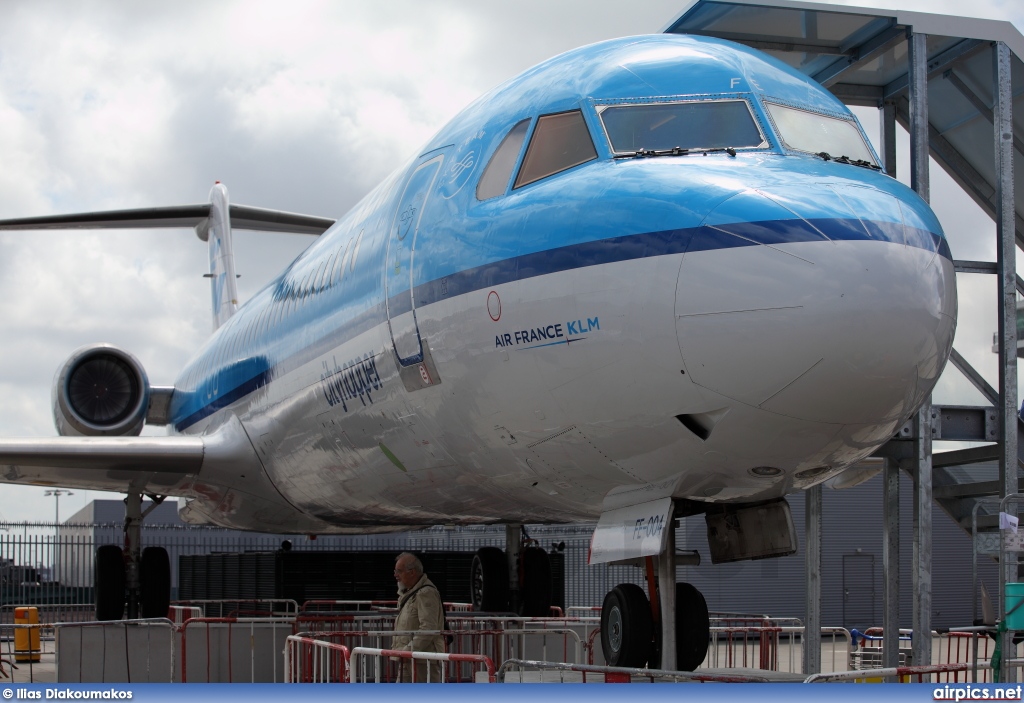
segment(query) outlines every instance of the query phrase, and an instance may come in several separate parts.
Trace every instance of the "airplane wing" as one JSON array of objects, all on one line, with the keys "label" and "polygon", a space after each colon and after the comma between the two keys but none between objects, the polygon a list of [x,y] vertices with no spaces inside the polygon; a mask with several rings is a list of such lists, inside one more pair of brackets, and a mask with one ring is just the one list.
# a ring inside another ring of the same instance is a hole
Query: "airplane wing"
[{"label": "airplane wing", "polygon": [[204,438],[188,436],[166,437],[65,437],[30,439],[0,439],[0,483],[77,488],[86,490],[137,491],[141,493],[174,494],[191,484],[202,468],[206,452]]},{"label": "airplane wing", "polygon": [[[46,229],[57,230],[80,229],[130,229],[172,227],[197,227],[201,229],[210,214],[211,203],[192,205],[95,212],[0,220],[0,230],[35,230]],[[233,228],[259,231],[319,235],[335,223],[333,219],[233,204],[229,208],[230,221]]]}]

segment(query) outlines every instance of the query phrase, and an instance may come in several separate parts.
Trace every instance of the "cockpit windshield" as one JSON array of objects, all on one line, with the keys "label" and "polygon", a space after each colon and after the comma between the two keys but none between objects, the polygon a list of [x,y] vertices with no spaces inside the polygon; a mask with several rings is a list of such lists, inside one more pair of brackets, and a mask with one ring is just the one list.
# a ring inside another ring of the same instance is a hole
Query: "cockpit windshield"
[{"label": "cockpit windshield", "polygon": [[745,100],[709,100],[683,102],[598,106],[601,119],[615,154],[645,151],[755,148],[767,145]]},{"label": "cockpit windshield", "polygon": [[826,153],[832,158],[846,157],[852,161],[861,161],[876,167],[876,161],[855,122],[766,101],[766,106],[785,145],[792,149],[817,154]]}]

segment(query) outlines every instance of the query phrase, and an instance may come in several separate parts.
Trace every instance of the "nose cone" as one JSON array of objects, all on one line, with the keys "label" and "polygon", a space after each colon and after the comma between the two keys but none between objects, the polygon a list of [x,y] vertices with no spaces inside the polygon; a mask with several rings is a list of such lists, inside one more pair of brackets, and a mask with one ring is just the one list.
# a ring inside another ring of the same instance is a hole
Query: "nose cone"
[{"label": "nose cone", "polygon": [[878,427],[879,438],[912,413],[929,394],[947,360],[955,330],[956,312],[955,276],[947,245],[931,210],[909,190],[899,198],[868,186],[815,184],[802,187],[775,187],[746,190],[722,203],[707,217],[688,247],[679,274],[676,305],[677,335],[686,370],[696,384],[753,407],[799,420]]}]

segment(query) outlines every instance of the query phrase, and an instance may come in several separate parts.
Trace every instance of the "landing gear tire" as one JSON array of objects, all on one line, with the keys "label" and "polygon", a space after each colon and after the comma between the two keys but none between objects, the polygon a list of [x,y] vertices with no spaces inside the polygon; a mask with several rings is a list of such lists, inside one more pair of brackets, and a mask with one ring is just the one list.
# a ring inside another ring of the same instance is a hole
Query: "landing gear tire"
[{"label": "landing gear tire", "polygon": [[529,617],[545,617],[551,615],[552,593],[552,587],[551,568],[549,556],[541,547],[528,547],[521,552],[521,615]]},{"label": "landing gear tire", "polygon": [[509,569],[504,552],[496,547],[483,547],[475,553],[471,568],[471,596],[474,611],[491,612],[507,612],[509,608]]},{"label": "landing gear tire", "polygon": [[709,613],[705,598],[698,589],[687,583],[676,583],[676,616],[675,620],[677,663],[678,671],[694,671],[705,659],[709,646],[710,628]]},{"label": "landing gear tire", "polygon": [[607,594],[603,602],[601,618],[601,640],[605,659],[608,665],[623,667],[644,667],[652,655],[652,644],[653,624],[649,602],[642,588],[634,584],[621,584]]},{"label": "landing gear tire", "polygon": [[106,621],[119,620],[123,617],[126,599],[125,585],[126,579],[124,559],[122,549],[115,545],[104,545],[96,549],[94,569],[94,597],[96,608],[96,621]]},{"label": "landing gear tire", "polygon": [[147,547],[142,552],[140,566],[140,614],[142,618],[167,618],[169,613],[171,576],[170,561],[167,551],[161,547]]}]

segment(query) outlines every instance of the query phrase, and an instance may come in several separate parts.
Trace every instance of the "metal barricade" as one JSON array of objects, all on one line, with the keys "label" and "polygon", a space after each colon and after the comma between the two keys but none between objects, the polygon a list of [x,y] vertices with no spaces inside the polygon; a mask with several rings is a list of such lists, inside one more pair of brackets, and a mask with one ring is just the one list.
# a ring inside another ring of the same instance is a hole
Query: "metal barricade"
[{"label": "metal barricade", "polygon": [[202,608],[197,606],[185,606],[171,605],[169,608],[168,618],[176,625],[181,625],[186,621],[193,618],[200,618],[205,616]]},{"label": "metal barricade", "polygon": [[[584,644],[576,631],[568,628],[550,629],[501,629],[465,631],[444,631],[437,634],[450,635],[454,638],[448,646],[448,654],[482,656],[493,662],[501,662],[508,658],[524,658],[522,652],[539,653],[538,656],[560,657],[582,663],[585,658]],[[350,652],[358,648],[384,649],[389,646],[394,635],[415,635],[423,632],[367,631],[342,630],[333,632],[317,631],[296,633],[298,637],[346,646]],[[446,680],[463,681],[474,674],[460,662],[477,660],[455,660],[447,667]]]},{"label": "metal barricade", "polygon": [[53,624],[56,643],[56,682],[61,683],[169,683],[175,681],[177,649],[174,624],[165,618],[139,620],[60,623]]},{"label": "metal barricade", "polygon": [[[683,672],[654,669],[631,668],[549,662],[529,660],[509,659],[504,662],[499,669],[497,676],[499,682],[512,683],[542,682],[547,683],[593,682],[616,683],[647,682],[651,683],[664,682],[711,682],[734,683],[763,683],[773,680],[766,676],[746,675],[712,674],[701,672]],[[535,674],[527,677],[528,669],[536,669]]]},{"label": "metal barricade", "polygon": [[452,640],[448,648],[450,652],[484,654],[497,663],[507,658],[546,659],[552,656],[561,657],[562,661],[573,663],[583,663],[589,659],[588,650],[592,643],[586,639],[592,623],[579,618],[529,618],[488,614],[471,616],[449,615],[447,621]]},{"label": "metal barricade", "polygon": [[397,609],[397,600],[346,600],[314,599],[304,601],[299,608],[299,614],[329,612],[373,611],[385,609]]},{"label": "metal barricade", "polygon": [[284,669],[286,683],[348,683],[350,679],[350,658],[349,649],[343,645],[303,636],[290,635],[286,641]]},{"label": "metal barricade", "polygon": [[[935,664],[924,666],[914,666],[879,668],[863,670],[814,674],[806,678],[804,683],[851,682],[874,682],[889,679],[904,683],[933,683],[932,676],[947,674],[954,672],[969,672],[974,665],[967,663],[959,664]],[[978,662],[977,669],[991,669],[990,662]]]},{"label": "metal barricade", "polygon": [[[855,629],[850,631],[853,642],[849,656],[848,669],[854,671],[858,670],[879,669],[883,667],[883,632],[881,627],[872,627],[867,629],[862,633]],[[906,629],[899,629],[899,646],[898,665],[904,667],[913,665],[913,653],[911,640],[912,630]]]},{"label": "metal barricade", "polygon": [[217,599],[181,600],[172,602],[171,606],[196,607],[202,608],[202,617],[266,617],[270,618],[293,617],[299,613],[298,603],[292,599],[264,598],[266,599]]},{"label": "metal barricade", "polygon": [[181,682],[229,683],[233,682],[274,683],[284,681],[284,673],[280,668],[279,654],[284,643],[292,633],[293,618],[207,618],[191,618],[180,626]]},{"label": "metal barricade", "polygon": [[[481,667],[481,675],[475,675],[471,680],[477,683],[495,683],[495,668],[493,662],[487,657],[482,655],[424,652],[417,652],[361,647],[352,649],[350,656],[352,675],[352,681],[366,683],[370,681],[370,667],[366,663],[366,659],[373,659],[372,679],[375,683],[394,681],[395,677],[391,670],[389,660],[395,659],[436,661],[474,664]],[[441,682],[448,682],[446,675],[447,666],[441,666]],[[414,683],[417,666],[412,666]],[[430,683],[429,679],[418,683]]]},{"label": "metal barricade", "polygon": [[948,672],[938,680],[944,682],[991,682],[990,670],[973,665],[983,660],[989,660],[994,649],[994,642],[990,635],[996,631],[991,627],[972,627],[961,630],[944,632],[932,632],[933,646],[937,651],[938,664],[951,664],[966,663],[971,664],[971,669],[961,677],[961,672]]},{"label": "metal barricade", "polygon": [[[304,601],[299,609],[299,613],[306,613],[328,611],[356,611],[397,609],[397,600],[342,600],[314,599]],[[443,602],[443,606],[446,612],[473,612],[472,603],[448,602]]]},{"label": "metal barricade", "polygon": [[381,631],[393,629],[397,613],[393,612],[324,612],[309,611],[298,614],[293,621],[293,635],[301,632],[376,631]]}]

